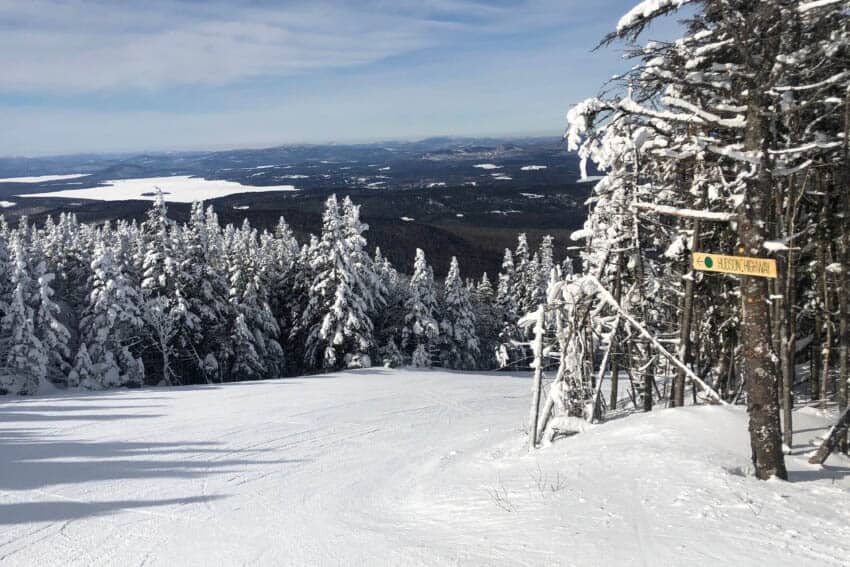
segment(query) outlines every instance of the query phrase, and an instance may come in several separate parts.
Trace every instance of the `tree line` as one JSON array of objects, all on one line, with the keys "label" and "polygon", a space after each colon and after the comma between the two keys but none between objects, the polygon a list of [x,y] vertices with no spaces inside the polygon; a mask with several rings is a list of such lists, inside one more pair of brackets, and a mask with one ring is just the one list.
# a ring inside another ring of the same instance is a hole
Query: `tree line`
[{"label": "tree line", "polygon": [[[634,65],[599,94],[570,109],[567,141],[585,160],[591,159],[607,174],[595,187],[585,228],[575,236],[585,239],[584,272],[597,278],[615,303],[601,307],[598,319],[613,320],[617,306],[628,313],[727,401],[747,403],[755,474],[760,478],[787,477],[782,449],[792,444],[794,405],[835,401],[841,410],[847,409],[850,347],[847,271],[850,267],[850,6],[846,0],[705,0],[688,2],[659,0],[638,3],[602,43],[624,42]],[[681,367],[670,370],[657,348],[631,327],[611,325],[598,330],[606,345],[611,343],[612,398],[616,401],[617,371],[641,385],[642,407],[651,408],[654,396],[678,407],[685,403],[688,374]],[[691,268],[691,255],[695,251],[775,259],[780,269],[777,279],[702,273]],[[647,25],[675,13],[684,4],[690,5],[681,36],[671,41],[641,41]],[[656,378],[672,373],[671,392],[656,391]]]},{"label": "tree line", "polygon": [[120,220],[98,226],[79,223],[73,213],[64,213],[36,228],[23,217],[15,228],[0,219],[0,392],[31,395],[50,386],[97,389],[150,384],[171,385],[261,379],[375,364],[429,366],[436,365],[457,369],[491,369],[521,350],[518,317],[539,302],[554,266],[553,239],[547,236],[533,254],[525,235],[520,235],[515,252],[508,251],[495,288],[485,272],[480,280],[462,279],[459,261],[453,257],[446,280],[437,283],[423,251],[418,249],[411,275],[402,274],[377,250],[369,255],[359,208],[349,199],[327,198],[321,232],[300,245],[282,217],[273,231],[258,230],[245,221],[241,226],[221,225],[213,208],[194,203],[187,223],[180,224],[169,218],[163,196],[159,194],[141,223]]}]

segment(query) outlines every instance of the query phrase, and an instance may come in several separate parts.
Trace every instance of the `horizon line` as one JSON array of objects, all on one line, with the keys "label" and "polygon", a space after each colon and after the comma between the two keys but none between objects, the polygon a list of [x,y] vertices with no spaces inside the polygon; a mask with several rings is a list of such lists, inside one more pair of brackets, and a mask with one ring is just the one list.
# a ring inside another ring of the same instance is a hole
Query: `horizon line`
[{"label": "horizon line", "polygon": [[535,132],[495,134],[465,134],[461,135],[447,134],[439,134],[419,136],[376,138],[359,138],[335,140],[284,142],[267,145],[260,143],[235,144],[231,145],[189,146],[153,149],[153,148],[110,151],[106,150],[96,150],[62,153],[5,154],[0,156],[0,160],[29,160],[59,158],[68,158],[88,156],[131,156],[145,154],[156,155],[186,153],[212,153],[234,151],[266,150],[294,146],[347,146],[393,144],[413,144],[440,138],[452,139],[461,141],[478,139],[495,140],[539,139],[553,138],[562,139],[563,134],[545,133],[539,131]]}]

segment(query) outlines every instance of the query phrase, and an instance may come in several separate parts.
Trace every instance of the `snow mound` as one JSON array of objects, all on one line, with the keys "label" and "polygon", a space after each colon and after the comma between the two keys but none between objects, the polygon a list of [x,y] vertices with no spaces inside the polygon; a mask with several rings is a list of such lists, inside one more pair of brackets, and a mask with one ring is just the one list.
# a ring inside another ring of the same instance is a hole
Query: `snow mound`
[{"label": "snow mound", "polygon": [[547,166],[543,165],[528,165],[521,167],[521,171],[536,171],[543,170],[547,169]]},{"label": "snow mound", "polygon": [[8,208],[13,207],[17,204],[15,202],[2,200],[1,202],[0,200],[0,208]]},{"label": "snow mound", "polygon": [[483,169],[486,170],[502,169],[502,166],[490,163],[486,163],[482,164],[477,164],[472,167]]}]

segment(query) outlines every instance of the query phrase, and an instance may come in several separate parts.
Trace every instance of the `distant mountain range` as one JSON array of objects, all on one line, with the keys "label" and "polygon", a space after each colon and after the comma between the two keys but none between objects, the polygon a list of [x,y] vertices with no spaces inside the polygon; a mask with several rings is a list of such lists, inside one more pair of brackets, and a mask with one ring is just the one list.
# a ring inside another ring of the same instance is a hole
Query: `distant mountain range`
[{"label": "distant mountain range", "polygon": [[[119,218],[141,218],[158,183],[170,177],[168,198],[185,203],[169,203],[170,214],[180,220],[188,211],[187,201],[202,199],[215,206],[224,222],[241,222],[247,218],[254,226],[271,228],[282,214],[302,236],[320,231],[322,202],[331,193],[347,194],[362,205],[362,216],[370,225],[369,244],[378,245],[404,271],[417,245],[427,251],[439,276],[453,254],[463,258],[464,274],[498,271],[504,248],[513,245],[519,232],[527,232],[532,240],[549,233],[557,236],[560,256],[566,253],[569,234],[582,225],[585,213],[584,202],[593,185],[577,183],[579,172],[578,158],[557,138],[490,139],[440,137],[417,141],[364,144],[289,145],[260,149],[14,158],[0,158],[0,212],[10,219],[25,215],[35,223],[64,211],[74,211],[81,220],[97,222]],[[183,184],[178,176],[202,178]],[[38,198],[22,197],[28,194],[48,194]],[[209,192],[205,179],[217,188]],[[177,200],[174,191],[185,192]],[[27,177],[25,184],[13,179]]]}]

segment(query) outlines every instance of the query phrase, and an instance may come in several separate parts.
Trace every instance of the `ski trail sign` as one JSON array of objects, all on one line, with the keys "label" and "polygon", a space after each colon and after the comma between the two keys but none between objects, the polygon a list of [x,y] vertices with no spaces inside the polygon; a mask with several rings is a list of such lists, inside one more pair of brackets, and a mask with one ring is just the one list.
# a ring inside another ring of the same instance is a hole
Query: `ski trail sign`
[{"label": "ski trail sign", "polygon": [[748,276],[774,278],[778,278],[776,260],[769,259],[739,256],[732,256],[694,252],[692,256],[694,269],[704,271],[726,273]]}]

